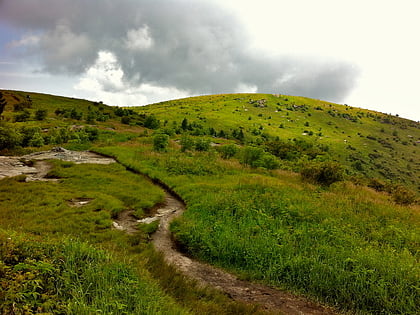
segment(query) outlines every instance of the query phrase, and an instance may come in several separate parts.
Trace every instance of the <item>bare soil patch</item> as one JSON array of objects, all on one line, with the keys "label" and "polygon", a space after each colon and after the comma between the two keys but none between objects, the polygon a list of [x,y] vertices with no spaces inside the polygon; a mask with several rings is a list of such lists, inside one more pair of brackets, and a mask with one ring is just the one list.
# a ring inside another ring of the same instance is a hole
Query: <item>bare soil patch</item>
[{"label": "bare soil patch", "polygon": [[26,181],[57,181],[57,179],[46,178],[46,176],[52,167],[46,160],[55,159],[72,162],[79,164],[83,163],[102,164],[106,164],[115,163],[115,160],[89,151],[71,151],[60,147],[56,147],[49,151],[43,151],[21,156],[0,156],[0,179],[7,177],[12,177],[20,175],[27,175]]}]

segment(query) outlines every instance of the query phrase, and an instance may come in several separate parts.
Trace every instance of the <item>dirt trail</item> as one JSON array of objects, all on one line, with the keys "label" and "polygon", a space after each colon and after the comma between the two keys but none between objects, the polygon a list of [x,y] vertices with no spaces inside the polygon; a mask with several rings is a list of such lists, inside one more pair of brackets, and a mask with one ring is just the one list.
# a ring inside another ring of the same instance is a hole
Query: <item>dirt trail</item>
[{"label": "dirt trail", "polygon": [[201,285],[213,287],[218,289],[230,296],[233,300],[240,301],[247,303],[258,304],[269,312],[279,312],[285,314],[338,314],[331,309],[292,294],[265,286],[238,279],[237,277],[222,270],[201,262],[191,259],[178,251],[171,237],[169,226],[170,222],[175,218],[181,215],[185,208],[185,204],[174,196],[170,192],[166,191],[165,203],[156,211],[161,214],[159,227],[152,237],[152,241],[156,249],[163,254],[166,262],[174,266],[183,274],[198,281]]},{"label": "dirt trail", "polygon": [[[187,277],[195,279],[200,285],[213,287],[220,290],[235,300],[247,303],[258,304],[269,312],[287,314],[338,314],[334,310],[310,301],[304,298],[282,291],[265,286],[241,280],[229,273],[204,263],[193,260],[178,251],[171,237],[169,226],[170,222],[185,211],[185,204],[166,188],[160,185],[165,191],[165,202],[156,209],[155,214],[151,217],[140,220],[136,219],[131,210],[123,211],[113,223],[113,227],[131,234],[135,233],[139,222],[148,223],[160,219],[159,227],[152,237],[152,241],[156,249],[163,254],[166,262],[174,266]],[[71,151],[60,148],[56,148],[50,151],[40,152],[19,157],[0,157],[0,178],[27,174],[27,180],[44,180],[51,167],[45,160],[50,159],[58,159],[80,163],[92,163],[107,164],[117,162],[113,159],[105,157],[88,151],[81,152]],[[90,200],[73,200],[74,206],[82,206]],[[35,161],[33,164],[29,161]]]}]

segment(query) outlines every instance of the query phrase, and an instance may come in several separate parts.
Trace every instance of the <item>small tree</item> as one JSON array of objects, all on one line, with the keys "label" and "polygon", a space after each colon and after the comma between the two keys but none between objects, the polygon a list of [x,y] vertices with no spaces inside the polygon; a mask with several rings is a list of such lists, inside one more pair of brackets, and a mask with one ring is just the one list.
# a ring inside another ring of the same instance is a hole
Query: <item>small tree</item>
[{"label": "small tree", "polygon": [[187,118],[185,118],[182,120],[181,127],[184,131],[187,130],[188,130],[189,126]]},{"label": "small tree", "polygon": [[147,128],[152,129],[158,129],[160,127],[160,123],[159,120],[153,115],[149,115],[151,116],[147,116],[144,122],[144,126]]},{"label": "small tree", "polygon": [[169,143],[169,136],[165,134],[156,134],[153,138],[153,142],[154,150],[159,152],[166,151],[167,147]]},{"label": "small tree", "polygon": [[189,136],[183,135],[185,136],[182,136],[180,144],[181,144],[181,151],[184,152],[189,151],[187,150],[192,150],[194,147],[195,143],[193,138]]},{"label": "small tree", "polygon": [[4,99],[3,94],[4,93],[0,92],[0,119],[2,119],[3,115],[2,117],[3,110],[4,112],[5,107],[7,104],[6,100]]}]

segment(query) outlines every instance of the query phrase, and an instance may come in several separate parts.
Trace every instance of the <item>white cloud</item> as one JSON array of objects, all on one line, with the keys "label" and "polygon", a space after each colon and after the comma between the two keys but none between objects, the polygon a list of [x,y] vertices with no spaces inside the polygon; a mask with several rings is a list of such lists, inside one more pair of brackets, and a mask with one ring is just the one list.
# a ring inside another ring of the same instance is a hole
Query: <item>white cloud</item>
[{"label": "white cloud", "polygon": [[106,51],[100,51],[94,65],[91,66],[81,78],[79,82],[75,87],[75,89],[80,90],[107,90],[117,91],[124,88],[123,78],[124,74],[115,56],[112,52]]},{"label": "white cloud", "polygon": [[127,36],[125,40],[125,45],[128,49],[136,51],[141,51],[146,50],[152,47],[154,43],[149,31],[149,27],[145,24],[143,27],[136,29],[131,29],[127,31]]},{"label": "white cloud", "polygon": [[248,84],[244,83],[240,82],[242,83],[239,83],[234,92],[235,93],[255,93],[258,91],[258,87],[255,85]]},{"label": "white cloud", "polygon": [[173,87],[163,87],[151,84],[144,83],[134,87],[124,80],[124,73],[116,57],[112,52],[106,51],[100,51],[95,62],[81,77],[78,82],[74,87],[78,95],[90,99],[100,100],[109,105],[129,106],[142,105],[167,99],[180,98],[190,95],[187,91],[182,91]]}]

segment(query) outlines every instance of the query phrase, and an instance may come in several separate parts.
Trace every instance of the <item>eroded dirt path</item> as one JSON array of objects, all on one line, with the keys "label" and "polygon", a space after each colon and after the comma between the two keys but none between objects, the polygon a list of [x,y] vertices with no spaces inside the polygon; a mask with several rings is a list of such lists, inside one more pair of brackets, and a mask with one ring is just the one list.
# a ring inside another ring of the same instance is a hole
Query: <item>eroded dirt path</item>
[{"label": "eroded dirt path", "polygon": [[[167,263],[174,266],[184,275],[197,281],[200,285],[213,287],[222,291],[234,300],[247,303],[258,304],[266,310],[273,313],[290,314],[337,314],[334,310],[310,301],[304,298],[282,291],[265,286],[238,279],[237,277],[222,270],[201,262],[191,259],[178,251],[171,237],[169,225],[172,220],[182,214],[186,208],[184,203],[168,189],[160,185],[165,191],[165,202],[157,208],[153,216],[140,220],[136,219],[130,210],[123,211],[113,223],[113,228],[132,234],[136,232],[138,223],[150,223],[156,220],[160,219],[159,227],[152,237],[152,241],[156,249],[162,253]],[[52,159],[59,159],[79,163],[90,163],[107,164],[117,162],[113,159],[87,151],[81,152],[71,151],[60,148],[56,148],[50,151],[39,152],[19,157],[0,157],[0,179],[8,176],[27,175],[26,180],[49,180],[45,178],[51,167],[45,160]],[[82,206],[90,200],[72,200],[72,206]]]}]

